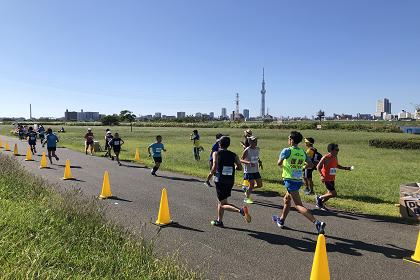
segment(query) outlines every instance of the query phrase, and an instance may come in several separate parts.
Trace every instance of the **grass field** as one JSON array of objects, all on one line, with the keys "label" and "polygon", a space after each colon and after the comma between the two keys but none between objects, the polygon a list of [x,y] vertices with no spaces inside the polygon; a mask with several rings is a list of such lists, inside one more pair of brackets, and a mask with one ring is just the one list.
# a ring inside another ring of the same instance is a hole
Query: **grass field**
[{"label": "grass field", "polygon": [[106,222],[101,213],[101,208],[92,200],[81,201],[81,197],[74,193],[59,195],[52,190],[45,182],[30,175],[18,164],[16,160],[0,154],[0,209],[1,213],[0,230],[1,239],[0,246],[0,279],[182,279],[200,279],[198,274],[183,269],[174,258],[159,260],[154,256],[152,244],[131,235],[119,228]]},{"label": "grass field", "polygon": [[[333,142],[340,144],[339,161],[341,165],[355,165],[355,171],[339,171],[336,180],[336,186],[339,197],[328,202],[329,205],[337,208],[369,214],[395,217],[399,215],[398,210],[393,204],[398,203],[399,194],[399,184],[420,181],[420,150],[402,150],[380,149],[368,146],[368,141],[373,138],[386,139],[404,139],[417,136],[395,133],[359,132],[326,130],[328,131],[303,130],[302,134],[306,137],[313,137],[316,141],[315,146],[324,155],[328,143]],[[152,160],[147,157],[147,146],[154,141],[154,137],[158,134],[162,135],[167,152],[163,154],[164,158],[162,168],[204,178],[208,172],[208,158],[211,147],[215,139],[215,134],[219,132],[231,136],[232,140],[231,149],[238,154],[243,151],[239,143],[242,138],[243,129],[225,128],[200,128],[201,143],[205,150],[202,154],[202,161],[196,162],[193,157],[191,141],[189,139],[192,129],[188,128],[168,128],[162,127],[156,128],[134,127],[131,133],[129,127],[111,127],[112,132],[119,132],[125,143],[122,154],[123,159],[133,160],[136,147],[140,148],[141,162],[152,167]],[[277,165],[277,161],[280,151],[287,146],[287,137],[290,130],[264,129],[254,129],[254,134],[259,138],[260,154],[265,168],[261,172],[264,183],[263,191],[274,191],[284,194],[284,188],[280,185],[281,173]],[[79,151],[83,151],[85,127],[69,127],[66,133],[58,133],[60,140],[60,145]],[[326,190],[321,184],[318,174],[314,173],[315,193],[322,193]],[[95,137],[103,144],[103,138],[106,127],[94,127]],[[8,134],[11,126],[1,126],[1,134]],[[304,200],[313,202],[314,196],[304,196]],[[236,178],[236,182],[240,184],[242,176],[241,172]],[[59,128],[53,127],[55,131]]]}]

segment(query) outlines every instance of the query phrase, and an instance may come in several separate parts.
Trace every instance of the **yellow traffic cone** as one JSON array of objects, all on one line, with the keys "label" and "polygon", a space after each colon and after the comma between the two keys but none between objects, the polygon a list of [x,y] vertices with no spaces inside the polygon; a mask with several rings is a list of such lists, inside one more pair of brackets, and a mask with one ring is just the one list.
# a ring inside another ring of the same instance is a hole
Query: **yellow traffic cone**
[{"label": "yellow traffic cone", "polygon": [[139,150],[140,149],[136,148],[135,159],[135,161],[140,161],[140,155]]},{"label": "yellow traffic cone", "polygon": [[108,171],[105,171],[104,173],[103,184],[101,193],[99,197],[101,199],[106,199],[110,197],[112,197],[111,189],[110,186],[109,175]]},{"label": "yellow traffic cone", "polygon": [[404,260],[412,262],[420,265],[420,231],[419,229],[419,233],[418,237],[414,254],[410,257],[412,258],[404,258]]},{"label": "yellow traffic cone", "polygon": [[18,151],[18,147],[16,143],[14,145],[13,155],[18,156],[19,155]]},{"label": "yellow traffic cone", "polygon": [[5,151],[10,151],[10,147],[8,142],[6,142],[5,147]]},{"label": "yellow traffic cone", "polygon": [[33,161],[32,157],[32,153],[30,148],[28,146],[27,151],[25,161]]},{"label": "yellow traffic cone", "polygon": [[48,167],[47,164],[47,160],[45,152],[43,152],[42,155],[40,165],[41,170],[42,168],[46,168]]},{"label": "yellow traffic cone", "polygon": [[155,223],[157,225],[167,225],[172,223],[172,221],[170,217],[169,207],[168,203],[167,194],[166,188],[163,188],[161,197],[160,206],[159,210],[158,217]]},{"label": "yellow traffic cone", "polygon": [[330,278],[328,263],[328,259],[326,249],[326,244],[325,237],[323,234],[319,234],[318,237],[315,253],[312,269],[311,273],[310,280],[329,280]]},{"label": "yellow traffic cone", "polygon": [[64,180],[68,180],[73,179],[72,176],[70,165],[70,162],[68,158],[66,161],[66,163],[64,173],[64,175],[62,179]]},{"label": "yellow traffic cone", "polygon": [[1,139],[0,142],[0,148],[3,148],[3,144]]}]

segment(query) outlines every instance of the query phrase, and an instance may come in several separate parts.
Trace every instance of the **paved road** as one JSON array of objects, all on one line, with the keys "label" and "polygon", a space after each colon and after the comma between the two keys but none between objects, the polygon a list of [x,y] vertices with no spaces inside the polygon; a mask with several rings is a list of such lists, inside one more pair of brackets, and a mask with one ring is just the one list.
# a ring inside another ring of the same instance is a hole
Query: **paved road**
[{"label": "paved road", "polygon": [[[271,216],[279,211],[281,198],[271,192],[255,196],[255,204],[249,207],[254,221],[248,225],[238,214],[226,213],[224,221],[226,228],[215,228],[210,225],[210,221],[215,218],[216,197],[214,188],[205,187],[202,180],[174,173],[159,171],[160,177],[152,177],[148,168],[132,163],[125,163],[120,168],[116,163],[101,157],[92,157],[60,147],[57,152],[60,158],[59,165],[55,164],[49,169],[39,169],[40,156],[35,156],[35,162],[24,162],[24,156],[17,157],[27,169],[63,189],[68,190],[80,189],[84,195],[94,197],[99,195],[104,171],[109,170],[112,193],[119,198],[106,200],[99,202],[106,205],[106,214],[108,218],[135,232],[141,232],[149,238],[155,238],[159,255],[175,254],[190,268],[202,271],[207,279],[309,279],[317,237],[314,226],[295,211],[291,212],[287,222],[288,229],[279,229],[271,221]],[[331,279],[418,279],[420,272],[420,266],[402,261],[402,257],[412,255],[420,227],[386,221],[379,217],[335,211],[330,213],[321,212],[315,209],[312,212],[327,223],[326,236]],[[167,187],[171,217],[179,225],[160,229],[152,224],[156,219],[162,187]],[[62,181],[65,159],[70,159],[73,175],[78,181]],[[9,140],[10,144],[18,143],[20,153],[25,154],[28,145],[15,139],[1,136],[1,140]],[[240,205],[244,195],[237,189],[232,195],[231,202]],[[12,154],[1,149],[2,153]],[[307,207],[314,208],[312,204]]]}]

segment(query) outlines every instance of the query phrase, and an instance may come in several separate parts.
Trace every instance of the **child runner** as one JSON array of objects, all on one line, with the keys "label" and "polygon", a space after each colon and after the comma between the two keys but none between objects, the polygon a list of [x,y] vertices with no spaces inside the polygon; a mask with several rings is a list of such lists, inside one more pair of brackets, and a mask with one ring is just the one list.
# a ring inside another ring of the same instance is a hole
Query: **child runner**
[{"label": "child runner", "polygon": [[317,169],[321,176],[321,180],[325,185],[327,189],[327,193],[321,196],[316,196],[316,207],[327,212],[328,210],[323,203],[327,202],[331,198],[336,197],[337,193],[335,189],[335,178],[337,169],[348,170],[352,170],[352,167],[345,167],[338,164],[338,159],[337,157],[339,150],[338,144],[330,143],[327,148],[329,153],[322,158],[317,166]]},{"label": "child runner", "polygon": [[198,161],[200,160],[200,151],[202,148],[200,145],[200,135],[198,134],[198,130],[193,130],[193,134],[191,134],[190,139],[191,140],[193,141],[193,152],[195,160]]},{"label": "child runner", "polygon": [[[322,157],[313,146],[315,141],[314,138],[309,137],[304,139],[305,144],[307,148],[306,153],[309,157],[311,160],[314,167],[316,167]],[[304,193],[307,195],[314,195],[314,187],[313,182],[312,175],[314,168],[310,168],[306,167],[304,170],[304,182],[306,187]]]},{"label": "child runner", "polygon": [[45,129],[42,124],[40,124],[37,131],[39,136],[39,138],[41,142],[42,143],[44,139],[45,135]]},{"label": "child runner", "polygon": [[94,140],[94,136],[91,129],[92,128],[88,128],[87,132],[84,137],[85,139],[85,153],[87,156],[88,150],[89,149],[90,151],[90,155],[93,155],[93,148]]},{"label": "child runner", "polygon": [[105,144],[104,146],[106,151],[105,156],[105,157],[109,157],[108,156],[112,159],[113,159],[113,157],[111,153],[112,148],[109,144],[109,143],[113,138],[113,136],[110,130],[108,128],[106,131],[105,140]]},{"label": "child runner", "polygon": [[59,160],[59,159],[55,152],[56,152],[56,143],[60,141],[59,140],[57,136],[53,133],[51,128],[48,128],[47,130],[47,134],[45,138],[44,142],[42,146],[44,147],[45,143],[47,144],[48,156],[49,159],[51,164],[52,164],[52,157],[54,157],[58,162]]},{"label": "child runner", "polygon": [[291,200],[293,200],[296,209],[309,220],[314,223],[318,233],[324,233],[324,229],[326,225],[324,222],[317,220],[314,217],[303,205],[299,194],[299,190],[302,185],[302,170],[305,165],[310,168],[312,165],[311,161],[303,149],[298,147],[298,144],[303,140],[303,136],[298,131],[292,131],[288,139],[289,148],[283,149],[277,164],[283,168],[282,175],[287,192],[284,198],[284,206],[280,217],[278,216],[271,217],[278,227],[283,228],[284,226],[285,220],[290,210],[291,204]]},{"label": "child runner", "polygon": [[36,152],[36,146],[37,134],[33,129],[33,127],[29,127],[27,135],[28,143],[30,147],[32,154],[35,154]]},{"label": "child runner", "polygon": [[[250,196],[254,188],[262,188],[262,180],[259,171],[259,166],[263,167],[262,166],[262,162],[260,161],[259,154],[260,149],[257,146],[257,139],[254,135],[248,138],[250,146],[245,149],[243,153],[240,161],[244,164],[244,180],[249,180],[249,187],[245,187],[243,188],[245,195],[244,203],[253,204],[253,201]],[[256,183],[256,186],[253,185]]]},{"label": "child runner", "polygon": [[219,227],[223,227],[223,215],[225,210],[227,211],[240,213],[243,216],[247,223],[251,223],[251,217],[249,214],[247,206],[240,208],[232,204],[228,204],[228,199],[231,195],[231,191],[234,183],[235,170],[242,170],[242,165],[237,155],[231,151],[227,150],[230,144],[230,138],[226,136],[222,136],[219,141],[220,150],[218,152],[214,152],[213,161],[212,174],[215,174],[215,181],[217,196],[219,201],[217,206],[218,218],[212,221],[211,224]]},{"label": "child runner", "polygon": [[121,149],[121,147],[124,143],[124,141],[120,138],[118,133],[115,133],[114,137],[110,140],[109,145],[113,150],[119,166],[121,166],[120,159],[119,161],[119,156]]},{"label": "child runner", "polygon": [[213,177],[213,172],[212,174],[211,170],[213,166],[213,153],[218,151],[219,149],[219,141],[220,139],[223,135],[219,133],[217,134],[216,135],[216,142],[213,144],[210,156],[209,163],[210,171],[208,175],[205,183],[204,184],[209,187],[212,187],[210,183],[211,178]]},{"label": "child runner", "polygon": [[[148,149],[149,157],[152,156],[154,160],[155,164],[155,165],[151,171],[152,176],[156,176],[156,172],[159,168],[161,163],[162,163],[162,157],[161,152],[163,151],[167,152],[166,151],[162,142],[162,136],[158,135],[157,137],[156,135],[156,142],[150,145],[149,145]],[[150,149],[152,149],[152,153],[154,154],[151,154]]]}]

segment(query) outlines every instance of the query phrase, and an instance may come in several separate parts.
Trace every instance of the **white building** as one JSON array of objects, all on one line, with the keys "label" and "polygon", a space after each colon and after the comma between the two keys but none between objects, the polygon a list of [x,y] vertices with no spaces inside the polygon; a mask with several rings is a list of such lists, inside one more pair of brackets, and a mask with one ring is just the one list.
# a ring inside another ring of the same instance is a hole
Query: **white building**
[{"label": "white building", "polygon": [[406,110],[402,110],[398,115],[398,119],[412,119],[413,117],[411,113],[409,112],[404,111]]}]

